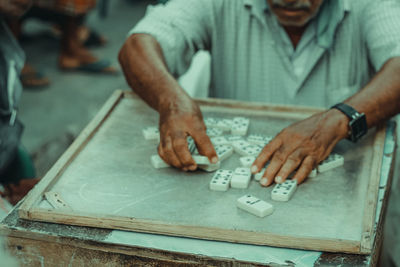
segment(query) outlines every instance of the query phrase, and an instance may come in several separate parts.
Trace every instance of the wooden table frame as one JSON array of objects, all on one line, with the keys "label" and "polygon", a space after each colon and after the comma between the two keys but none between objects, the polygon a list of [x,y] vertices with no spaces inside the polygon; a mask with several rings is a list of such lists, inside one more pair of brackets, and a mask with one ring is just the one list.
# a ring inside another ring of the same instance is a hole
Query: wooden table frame
[{"label": "wooden table frame", "polygon": [[[203,238],[213,236],[215,240],[238,242],[243,241],[244,235],[248,241],[250,237],[253,244],[280,246],[285,247],[289,241],[286,237],[270,234],[260,235],[260,233],[247,232],[243,231],[236,233],[232,238],[232,232],[216,231],[216,229],[202,229],[202,233],[197,236],[193,234],[191,226],[179,226],[179,228],[160,223],[132,218],[127,221],[125,217],[99,215],[93,214],[89,217],[85,214],[79,214],[70,211],[56,210],[50,210],[37,207],[38,203],[43,199],[43,195],[55,184],[63,172],[96,132],[122,98],[133,97],[133,93],[124,91],[116,91],[106,103],[101,110],[64,154],[51,169],[38,185],[31,191],[19,209],[19,216],[24,219],[66,224],[70,225],[93,226],[116,229],[156,233]],[[380,175],[385,137],[385,127],[381,127],[375,137],[373,148],[374,153],[372,170],[369,179],[362,230],[361,242],[352,241],[322,240],[301,237],[294,239],[290,239],[291,247],[314,250],[316,242],[319,249],[325,251],[336,251],[339,245],[344,252],[362,254],[368,254],[372,251],[374,240],[374,227]],[[288,114],[291,118],[295,117],[300,119],[322,110],[313,108],[303,107],[296,108],[284,106],[266,106],[262,104],[247,103],[229,100],[204,99],[196,101],[202,106],[213,105],[218,105],[226,107],[238,107],[247,109],[251,112],[263,111],[272,114],[279,114],[290,111],[296,111],[296,114]]]}]

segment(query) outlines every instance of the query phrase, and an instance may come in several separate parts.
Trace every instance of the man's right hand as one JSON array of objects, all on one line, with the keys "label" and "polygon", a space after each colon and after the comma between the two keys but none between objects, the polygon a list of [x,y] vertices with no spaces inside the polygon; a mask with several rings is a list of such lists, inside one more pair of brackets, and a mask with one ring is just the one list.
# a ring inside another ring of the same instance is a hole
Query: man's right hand
[{"label": "man's right hand", "polygon": [[159,123],[160,131],[160,143],[158,150],[160,157],[167,163],[177,168],[179,168],[185,171],[191,170],[192,171],[196,170],[197,165],[191,156],[188,148],[187,137],[190,136],[194,139],[198,150],[200,154],[208,157],[211,163],[218,163],[218,158],[214,148],[209,138],[206,134],[206,127],[203,121],[201,112],[197,104],[189,98],[183,98],[185,99],[171,101],[159,109],[160,119]]},{"label": "man's right hand", "polygon": [[30,8],[32,4],[32,0],[1,0],[0,3],[0,15],[10,18],[17,18],[21,16]]}]

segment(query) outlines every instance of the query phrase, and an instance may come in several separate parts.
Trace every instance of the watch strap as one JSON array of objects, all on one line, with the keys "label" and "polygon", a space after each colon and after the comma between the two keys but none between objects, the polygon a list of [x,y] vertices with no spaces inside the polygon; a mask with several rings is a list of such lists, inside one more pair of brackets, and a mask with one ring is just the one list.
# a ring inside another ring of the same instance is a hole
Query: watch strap
[{"label": "watch strap", "polygon": [[357,142],[360,138],[366,134],[368,129],[365,114],[359,112],[350,106],[346,104],[342,103],[339,103],[331,107],[337,109],[343,113],[350,119],[349,124],[350,131],[348,139],[354,142]]}]

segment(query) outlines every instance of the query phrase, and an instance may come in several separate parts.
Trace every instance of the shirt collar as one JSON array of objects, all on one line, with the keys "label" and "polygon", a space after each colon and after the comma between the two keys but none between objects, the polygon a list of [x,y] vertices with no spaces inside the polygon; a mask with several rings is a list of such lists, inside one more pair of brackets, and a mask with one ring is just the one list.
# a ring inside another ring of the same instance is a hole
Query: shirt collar
[{"label": "shirt collar", "polygon": [[[329,48],[333,45],[334,37],[335,33],[338,26],[343,19],[346,13],[350,12],[350,5],[349,0],[325,0],[316,18],[317,22],[317,41],[318,45],[324,48]],[[266,0],[243,0],[245,7],[250,9],[251,14],[255,16],[264,21],[265,17],[265,12],[269,10],[269,7]]]}]

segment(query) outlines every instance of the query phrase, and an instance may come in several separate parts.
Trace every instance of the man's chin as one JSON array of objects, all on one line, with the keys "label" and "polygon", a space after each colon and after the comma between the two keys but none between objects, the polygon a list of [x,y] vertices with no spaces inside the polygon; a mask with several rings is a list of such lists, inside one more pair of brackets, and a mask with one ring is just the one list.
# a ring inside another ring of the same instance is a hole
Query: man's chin
[{"label": "man's chin", "polygon": [[279,22],[282,26],[291,27],[297,27],[301,28],[305,26],[309,21],[311,19],[298,19],[300,20],[287,19],[279,18],[278,16],[278,20]]}]

